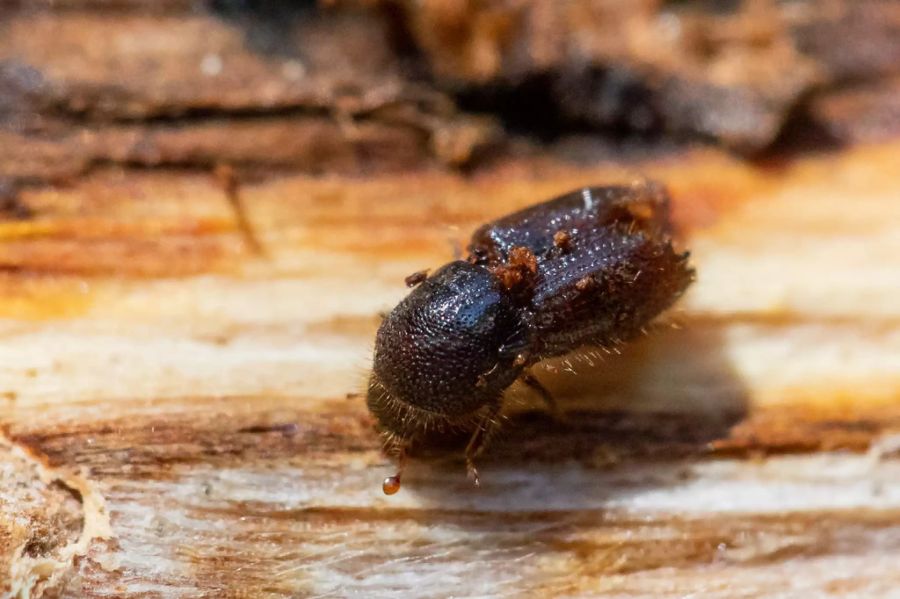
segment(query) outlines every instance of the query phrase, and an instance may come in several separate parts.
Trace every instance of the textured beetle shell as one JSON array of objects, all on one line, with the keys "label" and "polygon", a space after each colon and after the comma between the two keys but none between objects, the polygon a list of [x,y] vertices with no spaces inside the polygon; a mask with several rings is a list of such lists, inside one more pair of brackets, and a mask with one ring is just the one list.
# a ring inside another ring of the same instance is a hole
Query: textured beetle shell
[{"label": "textured beetle shell", "polygon": [[[694,278],[685,254],[676,253],[671,245],[668,197],[658,184],[581,189],[485,224],[472,235],[467,262],[458,261],[446,265],[412,291],[387,317],[378,331],[368,404],[384,432],[407,439],[423,435],[429,426],[471,422],[480,409],[499,400],[504,390],[529,366],[545,358],[565,354],[584,345],[611,346],[638,335],[655,316],[672,305]],[[531,255],[531,268],[517,270],[514,277],[507,276],[523,253]]]},{"label": "textured beetle shell", "polygon": [[385,398],[401,399],[403,403],[428,414],[411,414],[389,401],[369,402],[369,407],[382,422],[392,421],[394,429],[407,427],[395,421],[404,418],[426,418],[434,414],[451,418],[467,415],[496,398],[518,377],[518,371],[509,370],[514,356],[507,357],[498,364],[500,349],[509,337],[524,330],[518,312],[491,273],[485,268],[457,260],[443,267],[417,287],[384,319],[376,339],[373,376]]},{"label": "textured beetle shell", "polygon": [[[586,344],[610,346],[633,337],[654,317],[674,302],[692,280],[693,272],[687,265],[687,256],[675,253],[670,242],[669,201],[662,187],[651,182],[638,185],[581,189],[501,218],[480,227],[474,234],[469,248],[478,263],[488,266],[505,261],[513,247],[528,247],[538,259],[538,275],[528,307],[532,360],[564,354]],[[555,246],[554,237],[559,231],[566,232],[568,241],[564,250]]]},{"label": "textured beetle shell", "polygon": [[546,261],[539,268],[540,277],[534,289],[532,330],[533,352],[543,358],[565,354],[582,345],[611,346],[636,336],[649,321],[673,302],[689,283],[692,275],[686,267],[686,258],[675,253],[669,244],[661,244],[640,234],[625,235],[613,230],[599,230],[578,238],[573,250],[556,259]]},{"label": "textured beetle shell", "polygon": [[500,218],[482,226],[473,233],[469,250],[482,265],[505,261],[513,247],[528,247],[541,262],[559,254],[555,250],[554,237],[557,232],[564,231],[576,242],[582,237],[582,246],[591,241],[587,238],[610,225],[639,223],[641,232],[658,239],[670,233],[668,197],[659,185],[648,183],[635,186],[615,186],[580,189]]}]

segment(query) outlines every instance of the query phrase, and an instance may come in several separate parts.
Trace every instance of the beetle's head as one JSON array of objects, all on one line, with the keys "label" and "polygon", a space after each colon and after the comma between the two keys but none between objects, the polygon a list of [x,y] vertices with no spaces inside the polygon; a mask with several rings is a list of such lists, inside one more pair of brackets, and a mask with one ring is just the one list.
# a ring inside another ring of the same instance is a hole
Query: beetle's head
[{"label": "beetle's head", "polygon": [[414,289],[383,321],[376,337],[374,360],[367,400],[369,409],[377,419],[381,430],[391,438],[404,442],[414,439],[433,429],[439,430],[469,425],[484,406],[498,400],[503,391],[517,378],[523,367],[515,362],[515,352],[509,349],[519,346],[525,330],[517,310],[494,275],[486,268],[457,260],[444,266]]}]

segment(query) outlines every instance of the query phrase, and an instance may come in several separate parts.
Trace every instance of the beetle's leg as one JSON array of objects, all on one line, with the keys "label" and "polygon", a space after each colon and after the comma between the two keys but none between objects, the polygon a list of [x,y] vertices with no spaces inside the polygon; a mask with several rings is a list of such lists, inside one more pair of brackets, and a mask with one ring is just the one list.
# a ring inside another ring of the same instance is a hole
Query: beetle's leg
[{"label": "beetle's leg", "polygon": [[477,470],[474,464],[474,459],[478,457],[486,448],[493,434],[499,426],[498,417],[501,410],[501,402],[498,400],[490,404],[482,417],[465,450],[465,454],[467,471],[467,476],[473,483],[476,487],[480,485],[480,481]]},{"label": "beetle's leg", "polygon": [[547,388],[529,372],[524,372],[520,378],[523,383],[539,394],[550,412],[556,420],[560,421],[564,420],[564,416],[561,411],[558,404],[553,396]]}]

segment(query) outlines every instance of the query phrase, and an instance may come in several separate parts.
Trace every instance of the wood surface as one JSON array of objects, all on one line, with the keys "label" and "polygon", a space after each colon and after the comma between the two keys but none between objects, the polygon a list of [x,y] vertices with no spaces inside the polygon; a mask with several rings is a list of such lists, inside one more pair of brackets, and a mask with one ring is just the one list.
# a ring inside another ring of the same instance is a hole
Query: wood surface
[{"label": "wood surface", "polygon": [[[900,597],[900,121],[897,117],[898,11],[891,1],[776,2],[749,0],[707,15],[703,3],[510,2],[492,11],[475,2],[349,0],[319,3],[346,7],[319,11],[311,3],[68,0],[0,3],[0,593],[10,597],[748,597]],[[642,338],[612,354],[590,350],[544,364],[534,373],[556,396],[567,417],[555,421],[526,387],[510,389],[502,433],[479,462],[482,487],[470,486],[459,447],[432,447],[412,457],[399,494],[383,496],[380,483],[395,467],[384,457],[363,397],[379,317],[405,295],[404,276],[448,262],[478,223],[584,185],[625,183],[645,178],[663,182],[671,192],[679,245],[691,250],[699,278],[683,299]],[[609,130],[634,115],[629,93],[597,112],[593,96],[567,96],[605,73],[651,104],[664,99],[659,132]],[[238,179],[241,212],[259,246],[250,243],[221,174],[230,169]],[[558,105],[532,92],[560,83]],[[547,124],[570,127],[547,141]],[[585,128],[560,120],[568,109]],[[534,130],[520,128],[523,108]]]},{"label": "wood surface", "polygon": [[[242,187],[243,199],[265,255],[249,253],[221,188],[211,175],[99,172],[67,188],[22,192],[33,218],[2,223],[2,335],[4,567],[11,575],[6,589],[28,597],[64,588],[66,596],[379,596],[401,591],[417,596],[784,596],[890,596],[900,583],[900,307],[899,146],[890,144],[788,163],[776,169],[755,168],[709,151],[628,169],[513,162],[474,177],[429,173],[346,180],[294,175]],[[525,391],[514,389],[506,432],[481,461],[483,488],[469,486],[458,451],[441,451],[413,460],[399,495],[382,496],[379,480],[391,472],[360,396],[378,315],[404,295],[403,276],[451,258],[453,244],[485,219],[575,186],[647,176],[669,183],[684,244],[692,249],[699,280],[664,324],[619,355],[584,356],[537,372],[570,415],[556,424]]]}]

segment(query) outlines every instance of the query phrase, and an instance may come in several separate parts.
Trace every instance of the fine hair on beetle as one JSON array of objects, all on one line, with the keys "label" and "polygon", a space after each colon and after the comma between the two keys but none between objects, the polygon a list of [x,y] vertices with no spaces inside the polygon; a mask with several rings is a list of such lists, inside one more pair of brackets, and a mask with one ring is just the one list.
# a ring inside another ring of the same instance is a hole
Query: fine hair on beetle
[{"label": "fine hair on beetle", "polygon": [[383,320],[375,338],[374,356],[366,402],[384,439],[386,452],[397,460],[398,472],[384,480],[383,489],[388,495],[398,492],[408,447],[435,435],[463,431],[471,435],[465,450],[468,477],[478,486],[479,479],[474,460],[484,451],[499,428],[505,391],[517,380],[539,395],[553,413],[559,413],[553,396],[530,372],[531,367],[548,358],[563,357],[588,346],[607,352],[646,331],[647,324],[679,298],[695,278],[686,253],[673,249],[668,193],[653,181],[632,184],[578,189],[482,225],[472,234],[465,259],[455,260],[433,271],[418,271],[405,279],[411,291]]}]

